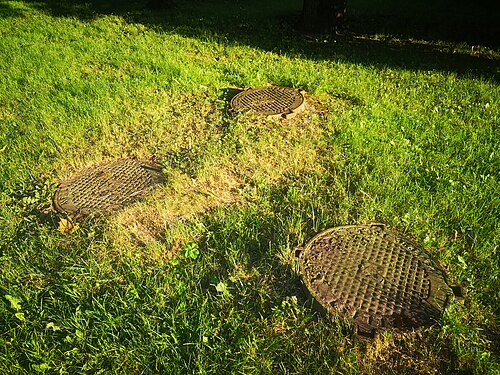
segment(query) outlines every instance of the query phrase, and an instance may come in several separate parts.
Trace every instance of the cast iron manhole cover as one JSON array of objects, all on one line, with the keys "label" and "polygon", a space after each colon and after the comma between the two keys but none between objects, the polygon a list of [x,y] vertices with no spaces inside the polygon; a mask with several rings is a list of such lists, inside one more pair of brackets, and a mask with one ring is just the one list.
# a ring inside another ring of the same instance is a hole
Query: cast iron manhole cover
[{"label": "cast iron manhole cover", "polygon": [[289,118],[302,110],[305,102],[304,97],[300,91],[289,87],[274,86],[260,88],[248,89],[239,93],[233,97],[230,104],[233,111],[238,112],[245,112],[250,111],[260,115]]},{"label": "cast iron manhole cover", "polygon": [[115,211],[140,198],[151,187],[165,181],[165,177],[162,171],[162,166],[155,163],[133,159],[119,159],[98,166],[87,168],[71,178],[60,183],[54,198],[55,207],[61,212],[74,216],[99,215],[105,214]]},{"label": "cast iron manhole cover", "polygon": [[453,292],[446,282],[443,272],[423,248],[396,232],[387,230],[381,223],[371,225],[349,226],[332,228],[315,236],[299,253],[300,272],[306,287],[319,304],[329,312],[334,313],[353,321],[359,333],[371,335],[381,328],[413,328],[432,324],[442,312]]}]

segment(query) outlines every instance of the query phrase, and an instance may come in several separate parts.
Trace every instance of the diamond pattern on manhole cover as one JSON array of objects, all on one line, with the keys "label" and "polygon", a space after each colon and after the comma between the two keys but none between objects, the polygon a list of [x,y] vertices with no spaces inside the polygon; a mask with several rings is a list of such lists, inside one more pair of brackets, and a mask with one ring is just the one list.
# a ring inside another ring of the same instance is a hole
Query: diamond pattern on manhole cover
[{"label": "diamond pattern on manhole cover", "polygon": [[110,213],[124,207],[142,197],[145,192],[153,186],[165,182],[165,176],[162,172],[162,166],[155,163],[130,158],[128,159],[120,159],[86,169],[69,179],[60,183],[54,197],[54,203],[58,211],[72,216],[101,215]]},{"label": "diamond pattern on manhole cover", "polygon": [[278,86],[270,86],[261,88],[248,89],[237,94],[232,99],[230,105],[232,110],[236,112],[246,112],[250,111],[260,115],[289,118],[302,110],[305,103],[305,99],[301,92],[293,88]]},{"label": "diamond pattern on manhole cover", "polygon": [[424,249],[399,233],[388,230],[382,224],[373,224],[332,228],[319,234],[309,241],[299,254],[300,273],[305,284],[314,299],[327,311],[341,316],[353,321],[358,331],[363,334],[372,334],[382,328],[412,328],[432,324],[444,309],[453,291],[447,284],[443,272]]}]

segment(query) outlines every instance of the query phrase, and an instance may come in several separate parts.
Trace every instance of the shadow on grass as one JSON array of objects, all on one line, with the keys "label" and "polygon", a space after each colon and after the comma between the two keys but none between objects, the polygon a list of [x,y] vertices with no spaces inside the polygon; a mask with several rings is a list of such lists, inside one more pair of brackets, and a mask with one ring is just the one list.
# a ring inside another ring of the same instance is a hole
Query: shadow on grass
[{"label": "shadow on grass", "polygon": [[7,3],[1,2],[0,3],[0,21],[2,18],[17,17],[22,16],[23,12],[23,11],[13,7]]},{"label": "shadow on grass", "polygon": [[[91,220],[82,224],[83,228],[69,237],[57,232],[57,215],[39,213],[53,193],[49,186],[32,191],[21,191],[12,197],[15,202],[27,202],[19,208],[24,220],[19,222],[9,247],[9,260],[22,281],[16,289],[5,288],[0,281],[0,292],[20,296],[30,302],[24,313],[32,325],[19,327],[17,320],[10,316],[5,337],[16,337],[12,351],[23,368],[29,371],[34,355],[26,356],[21,347],[36,331],[55,352],[55,360],[78,368],[88,363],[95,368],[111,370],[119,357],[128,371],[138,362],[141,372],[163,372],[194,373],[197,366],[209,372],[241,372],[243,368],[256,373],[280,373],[284,368],[292,373],[329,373],[335,368],[340,372],[347,372],[353,365],[363,367],[364,357],[371,349],[352,343],[352,332],[347,325],[331,317],[322,318],[314,314],[290,259],[293,247],[312,237],[317,231],[337,224],[339,209],[326,191],[332,181],[305,174],[290,176],[277,186],[258,186],[260,200],[245,207],[226,207],[204,216],[205,239],[199,243],[200,255],[196,260],[179,257],[177,263],[152,263],[146,267],[128,257],[95,261],[95,243],[105,242],[103,227]],[[396,373],[445,373],[455,370],[456,355],[449,346],[449,339],[438,337],[439,330],[415,337],[416,345],[411,337],[388,343],[377,352],[372,365],[376,368]],[[123,359],[108,347],[135,352],[134,357]],[[47,322],[61,322],[59,332],[48,332]],[[66,354],[76,346],[80,355],[68,358]],[[420,347],[431,346],[431,357]],[[317,196],[312,203],[307,194]],[[300,187],[305,194],[294,194]],[[28,254],[30,262],[22,262]]]},{"label": "shadow on grass", "polygon": [[[264,204],[242,209],[228,207],[205,216],[206,237],[200,244],[202,258],[196,266],[200,287],[210,299],[210,315],[220,318],[215,329],[223,340],[218,344],[220,353],[238,349],[247,352],[246,345],[255,345],[259,342],[259,352],[253,366],[261,372],[260,363],[268,363],[273,372],[280,372],[280,366],[303,373],[324,372],[339,365],[344,354],[341,342],[349,339],[348,327],[333,323],[328,319],[321,319],[311,311],[311,302],[304,292],[303,286],[292,264],[283,260],[297,239],[286,230],[287,224],[299,213],[284,207],[279,199],[287,187],[280,187],[270,193],[274,196],[271,210]],[[229,357],[227,371],[233,372],[234,358]],[[250,357],[246,353],[241,359],[244,363]],[[303,361],[294,360],[299,352]],[[312,231],[312,227],[303,229],[308,233]],[[241,365],[234,365],[237,372]],[[205,353],[208,358],[213,354]],[[325,340],[331,344],[324,345]]]},{"label": "shadow on grass", "polygon": [[[489,1],[483,0],[474,6],[473,11],[468,11],[469,4],[462,1],[452,7],[447,5],[446,0],[433,4],[421,4],[419,13],[413,14],[408,10],[395,6],[378,9],[361,0],[353,1],[349,9],[351,15],[346,34],[338,36],[304,35],[297,32],[293,27],[300,13],[302,0],[285,0],[277,2],[259,1],[255,2],[218,0],[203,2],[195,0],[178,0],[176,8],[159,11],[148,10],[146,0],[138,0],[129,2],[84,0],[68,1],[46,0],[26,3],[39,8],[55,16],[74,17],[84,20],[90,20],[103,15],[120,15],[130,22],[141,23],[162,31],[195,38],[209,39],[228,44],[247,45],[272,52],[318,60],[332,60],[369,66],[416,70],[448,72],[480,78],[499,80],[498,58],[483,46],[498,48],[500,31],[491,16]],[[448,40],[481,45],[470,53],[439,42]],[[383,38],[379,34],[392,36]]]},{"label": "shadow on grass", "polygon": [[[237,324],[219,323],[224,339],[237,341],[249,337],[267,342],[260,347],[264,357],[272,351],[274,364],[283,363],[290,372],[311,373],[329,372],[334,367],[343,372],[343,362],[347,353],[357,353],[356,365],[368,372],[404,372],[409,374],[432,373],[449,373],[457,370],[457,355],[453,349],[450,337],[440,336],[440,329],[430,328],[417,332],[397,335],[395,341],[389,340],[386,346],[370,341],[355,341],[352,327],[334,317],[313,313],[312,302],[304,291],[302,283],[292,265],[282,260],[289,252],[293,252],[293,246],[302,244],[292,229],[297,222],[302,224],[301,230],[309,240],[321,228],[338,224],[335,220],[336,210],[334,206],[317,222],[309,216],[303,200],[289,197],[290,188],[294,183],[290,181],[270,189],[266,195],[269,199],[266,203],[243,210],[226,209],[206,217],[205,226],[208,235],[200,245],[210,256],[204,256],[202,262],[209,262],[209,267],[198,266],[197,274],[202,276],[200,281],[201,289],[212,295],[211,314],[223,316],[230,314],[238,316]],[[301,362],[294,358],[300,352]],[[319,206],[314,208],[318,212],[322,210]],[[326,196],[319,199],[328,201]]]}]

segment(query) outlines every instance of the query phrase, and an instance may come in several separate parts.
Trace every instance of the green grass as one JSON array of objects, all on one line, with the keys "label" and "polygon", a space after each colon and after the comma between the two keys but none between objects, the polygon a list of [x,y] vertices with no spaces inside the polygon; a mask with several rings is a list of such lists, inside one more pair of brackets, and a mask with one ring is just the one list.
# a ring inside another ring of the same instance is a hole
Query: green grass
[{"label": "green grass", "polygon": [[[361,0],[349,2],[349,32],[339,36],[301,35],[291,27],[300,12],[301,1],[264,2],[179,0],[177,9],[156,13],[144,9],[144,3],[37,1],[0,1],[0,373],[231,373],[496,374],[500,372],[499,171],[499,57],[495,21],[487,7],[474,7],[475,16],[467,19],[465,5],[452,8],[445,21],[439,22],[447,2],[402,9],[391,4],[376,8]],[[330,226],[381,221],[420,241],[444,268],[451,282],[463,285],[468,290],[464,301],[453,301],[434,327],[403,335],[387,332],[368,342],[356,340],[348,323],[316,314],[302,290],[293,257],[293,248]],[[90,164],[123,156],[152,158],[164,164],[169,182],[142,201],[108,218],[74,223],[72,234],[58,231],[62,216],[50,209],[57,182]],[[271,84],[288,85],[306,90],[308,111],[290,120],[269,120],[228,113],[228,101],[235,89]]]}]

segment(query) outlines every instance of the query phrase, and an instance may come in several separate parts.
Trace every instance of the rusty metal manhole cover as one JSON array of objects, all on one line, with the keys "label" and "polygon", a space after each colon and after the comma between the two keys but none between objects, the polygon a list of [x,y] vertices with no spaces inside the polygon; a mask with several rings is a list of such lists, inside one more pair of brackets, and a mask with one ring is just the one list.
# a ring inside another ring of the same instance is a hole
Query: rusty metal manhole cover
[{"label": "rusty metal manhole cover", "polygon": [[139,199],[151,187],[165,181],[161,165],[155,163],[129,158],[131,159],[120,159],[86,169],[69,179],[60,183],[54,198],[54,204],[59,211],[73,216],[100,215],[115,211]]},{"label": "rusty metal manhole cover", "polygon": [[298,90],[288,87],[274,86],[260,88],[248,89],[239,93],[232,98],[230,105],[232,110],[236,112],[252,112],[261,115],[276,117],[283,117],[288,118],[293,116],[303,109],[305,101],[303,94]]},{"label": "rusty metal manhole cover", "polygon": [[307,288],[316,301],[330,313],[334,313],[353,321],[359,333],[372,335],[380,328],[392,328],[407,329],[432,324],[441,314],[453,292],[446,282],[443,272],[423,248],[396,232],[388,230],[381,223],[371,225],[349,226],[332,228],[319,234],[309,241],[299,254],[300,273]]}]

